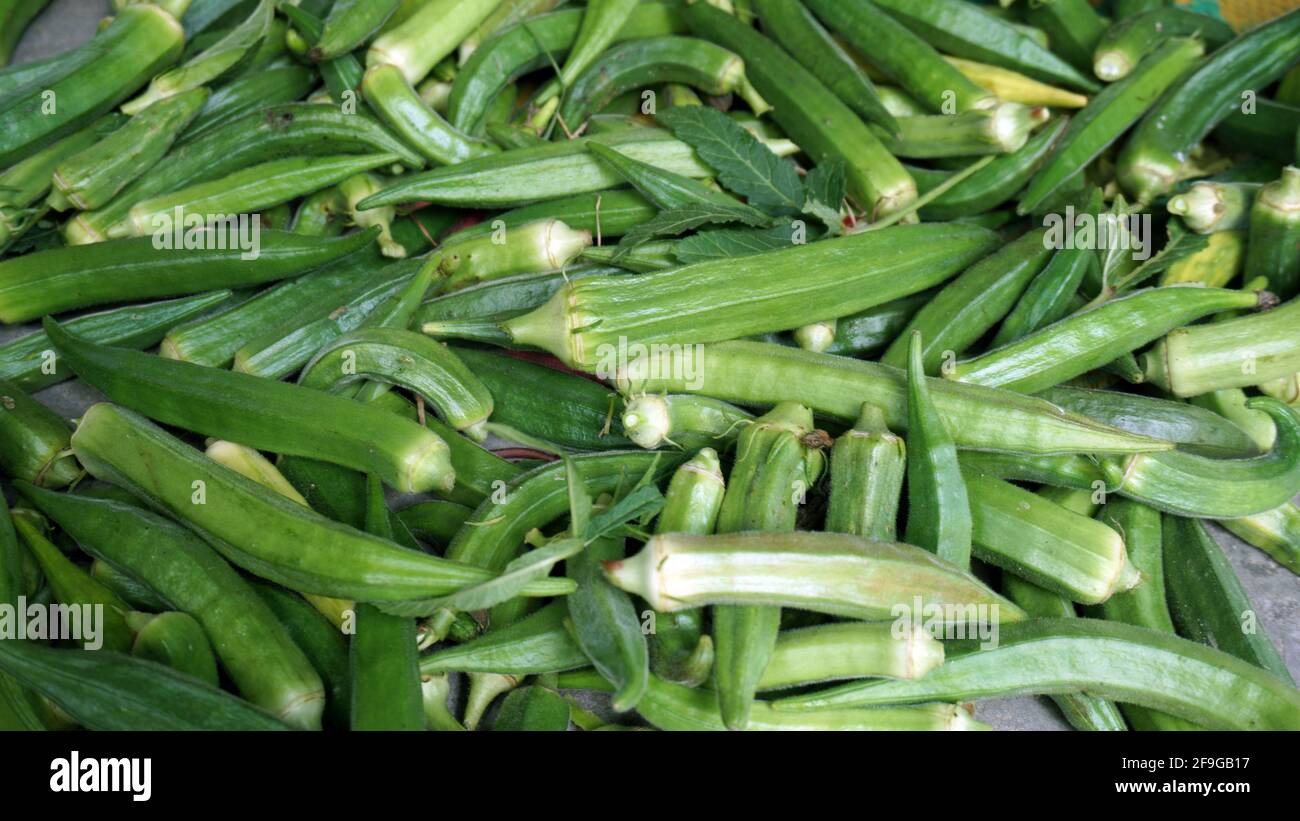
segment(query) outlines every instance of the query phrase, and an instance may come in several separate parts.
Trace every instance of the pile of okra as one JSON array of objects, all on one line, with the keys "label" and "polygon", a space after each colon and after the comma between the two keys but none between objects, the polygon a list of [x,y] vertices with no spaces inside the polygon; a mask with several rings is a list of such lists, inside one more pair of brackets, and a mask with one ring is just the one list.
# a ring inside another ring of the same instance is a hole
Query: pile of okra
[{"label": "pile of okra", "polygon": [[[972,730],[978,698],[1043,695],[1079,730],[1300,729],[1300,693],[1214,533],[1225,527],[1280,574],[1300,570],[1300,9],[1244,29],[1160,0],[1006,0],[999,6],[956,0],[115,0],[94,37],[66,52],[0,69],[0,323],[16,326],[0,347],[0,729]],[[0,0],[1,62],[48,1]],[[47,387],[77,379],[98,399],[72,420],[50,408]]]}]

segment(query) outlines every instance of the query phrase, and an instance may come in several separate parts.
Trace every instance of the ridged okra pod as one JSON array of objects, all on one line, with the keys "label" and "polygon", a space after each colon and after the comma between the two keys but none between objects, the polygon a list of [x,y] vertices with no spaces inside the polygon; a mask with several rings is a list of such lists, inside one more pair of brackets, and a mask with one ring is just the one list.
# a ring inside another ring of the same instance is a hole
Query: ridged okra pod
[{"label": "ridged okra pod", "polygon": [[826,530],[860,536],[869,540],[891,542],[896,541],[899,506],[907,462],[907,449],[903,439],[889,431],[880,408],[864,403],[859,419],[851,429],[837,438],[831,450],[829,500],[825,525]]},{"label": "ridged okra pod", "polygon": [[361,84],[361,90],[370,106],[393,131],[428,160],[439,165],[452,165],[474,158],[498,153],[496,147],[482,140],[459,132],[440,115],[426,104],[396,66],[384,64],[371,67],[366,73]]},{"label": "ridged okra pod", "polygon": [[1263,276],[1268,278],[1269,287],[1283,299],[1289,299],[1300,295],[1300,167],[1290,166],[1284,168],[1280,180],[1262,186],[1257,193],[1250,211],[1246,266],[1249,276]]},{"label": "ridged okra pod", "polygon": [[952,115],[941,114],[897,117],[898,129],[892,134],[879,126],[871,126],[872,130],[894,156],[909,158],[940,158],[1015,153],[1027,144],[1031,132],[1040,120],[1035,110],[1018,104],[1001,102],[994,106]]},{"label": "ridged okra pod", "polygon": [[456,290],[484,282],[518,275],[561,271],[574,262],[583,251],[591,246],[592,236],[587,230],[574,229],[559,219],[550,218],[537,220],[516,226],[494,226],[491,234],[460,239],[451,239],[430,255],[428,265],[446,280],[446,290]]},{"label": "ridged okra pod", "polygon": [[666,443],[680,448],[688,452],[703,447],[722,449],[734,441],[741,431],[754,418],[750,413],[727,403],[702,396],[646,394],[629,398],[620,419],[625,433],[635,444],[647,449],[655,449]]},{"label": "ridged okra pod", "polygon": [[1252,203],[1262,187],[1261,183],[1201,181],[1192,184],[1187,191],[1172,195],[1166,206],[1169,213],[1179,217],[1188,228],[1201,234],[1249,228]]},{"label": "ridged okra pod", "polygon": [[1270,556],[1273,560],[1300,576],[1300,511],[1294,503],[1289,502],[1270,511],[1243,518],[1222,520],[1218,523],[1234,535]]},{"label": "ridged okra pod", "polygon": [[[715,525],[718,533],[749,531],[791,532],[796,529],[798,509],[809,488],[816,482],[825,464],[818,433],[814,429],[812,413],[806,408],[790,402],[780,404],[745,428],[738,439],[735,459]],[[732,729],[744,729],[759,681],[775,645],[781,618],[778,607],[742,604],[715,607],[712,614],[715,655],[714,677],[724,722]]]},{"label": "ridged okra pod", "polygon": [[779,635],[775,649],[759,683],[759,690],[772,690],[836,680],[877,677],[910,679],[919,678],[943,663],[943,645],[924,630],[897,631],[894,624],[845,622],[784,631]]},{"label": "ridged okra pod", "polygon": [[[572,366],[613,372],[609,359],[633,344],[707,342],[780,330],[859,311],[936,285],[990,250],[997,239],[984,229],[952,225],[899,226],[745,257],[704,262],[636,277],[603,277],[580,280],[563,286],[546,304],[531,313],[502,323],[515,342],[547,349]],[[741,299],[719,299],[739,277],[748,284]]]},{"label": "ridged okra pod", "polygon": [[502,0],[429,0],[395,26],[384,32],[372,42],[366,55],[367,67],[391,63],[400,69],[409,83],[417,84],[444,58],[453,53],[462,40],[469,36],[496,8]]},{"label": "ridged okra pod", "polygon": [[71,430],[68,424],[53,411],[30,396],[15,384],[0,379],[0,466],[8,476],[28,481],[41,486],[57,488],[63,487],[74,481],[80,473],[76,460],[68,454]]},{"label": "ridged okra pod", "polygon": [[1219,48],[1235,36],[1232,27],[1215,17],[1171,6],[1151,10],[1119,20],[1104,31],[1097,40],[1094,52],[1089,55],[1092,68],[1098,78],[1109,83],[1122,79],[1135,69],[1144,58],[1169,38],[1194,36],[1204,40],[1209,49]]},{"label": "ridged okra pod", "polygon": [[572,47],[554,79],[541,89],[532,104],[537,109],[529,119],[529,125],[539,133],[546,130],[559,102],[556,98],[562,93],[567,93],[580,76],[604,54],[627,23],[638,4],[638,0],[594,0],[584,10],[580,26],[572,42]]},{"label": "ridged okra pod", "polygon": [[[665,495],[665,504],[656,521],[656,533],[713,534],[725,492],[725,483],[717,453],[710,448],[704,448],[675,471]],[[696,608],[668,614],[655,613],[655,629],[649,636],[650,662],[653,673],[667,681],[694,687],[705,683],[711,671],[714,657],[713,639],[703,631],[704,610]]]}]

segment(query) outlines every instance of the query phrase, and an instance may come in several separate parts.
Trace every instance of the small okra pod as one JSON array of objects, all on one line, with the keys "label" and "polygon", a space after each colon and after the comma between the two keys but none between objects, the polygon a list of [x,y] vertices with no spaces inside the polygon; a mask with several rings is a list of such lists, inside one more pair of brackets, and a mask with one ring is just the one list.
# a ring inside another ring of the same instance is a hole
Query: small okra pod
[{"label": "small okra pod", "polygon": [[702,396],[682,395],[647,395],[630,398],[620,419],[625,435],[640,447],[654,449],[668,443],[688,452],[703,447],[723,449],[735,440],[747,423],[753,420],[752,414],[728,403]]},{"label": "small okra pod", "polygon": [[252,579],[250,586],[289,636],[292,642],[309,661],[324,683],[326,689],[325,724],[331,729],[344,729],[349,725],[350,679],[347,639],[338,628],[300,596],[280,587]]},{"label": "small okra pod", "polygon": [[[1232,27],[1216,17],[1173,6],[1167,6],[1131,16],[1118,21],[1100,33],[1090,58],[1093,71],[1098,78],[1109,83],[1122,79],[1135,69],[1146,56],[1155,50],[1164,42],[1173,37],[1197,37],[1205,41],[1208,51],[1220,47],[1235,36]],[[1047,3],[1043,6],[1053,6],[1057,3]]]},{"label": "small okra pod", "polygon": [[392,238],[391,225],[396,216],[395,209],[391,207],[359,211],[355,207],[360,200],[382,189],[383,185],[379,178],[368,172],[355,175],[339,182],[335,189],[341,196],[353,224],[364,230],[374,228],[379,230],[377,242],[384,256],[390,258],[402,258],[406,256],[406,250]]},{"label": "small okra pod", "polygon": [[1266,276],[1271,287],[1283,300],[1300,296],[1300,167],[1288,166],[1283,169],[1281,179],[1260,187],[1250,211],[1250,226],[1246,263],[1250,276]]},{"label": "small okra pod", "polygon": [[155,615],[133,613],[129,619],[137,633],[131,651],[132,656],[159,663],[215,687],[219,686],[217,663],[210,643],[198,621],[186,613],[174,611]]},{"label": "small okra pod", "polygon": [[297,383],[304,387],[336,393],[342,388],[361,379],[377,380],[399,385],[426,397],[450,425],[480,441],[486,437],[484,426],[492,411],[492,398],[485,387],[448,347],[416,332],[392,328],[371,327],[362,329],[340,337],[322,350],[304,367]]},{"label": "small okra pod", "polygon": [[883,620],[898,618],[900,609],[909,611],[918,595],[925,605],[943,610],[946,621],[957,623],[1011,622],[1025,618],[1022,611],[978,580],[918,547],[902,544],[868,541],[851,535],[815,532],[750,533],[707,536],[657,535],[639,553],[627,559],[606,564],[606,572],[615,584],[640,596],[662,613],[709,604],[761,604],[793,607],[852,619]]},{"label": "small okra pod", "polygon": [[779,711],[800,711],[1007,696],[1015,694],[1050,694],[1081,691],[1166,712],[1211,729],[1300,729],[1300,691],[1270,673],[1220,651],[1184,639],[1143,628],[1092,619],[1041,619],[1002,626],[997,647],[980,650],[977,639],[946,643],[946,663],[920,680],[887,680],[846,685],[812,694],[791,697],[773,705]]},{"label": "small okra pod", "polygon": [[501,0],[429,0],[395,26],[385,31],[371,43],[366,55],[367,67],[390,64],[400,69],[408,82],[414,84],[419,83],[443,59],[454,52],[460,43],[476,29],[499,4]]},{"label": "small okra pod", "polygon": [[428,264],[447,280],[446,290],[457,290],[483,282],[521,274],[561,271],[574,262],[592,244],[592,236],[588,231],[572,229],[558,218],[538,220],[515,227],[504,227],[490,234],[446,243],[429,257]]},{"label": "small okra pod", "polygon": [[350,209],[347,201],[337,186],[319,191],[304,198],[295,212],[291,232],[302,235],[326,237],[339,235],[346,229],[345,216]]},{"label": "small okra pod", "polygon": [[848,622],[822,625],[782,632],[778,637],[776,647],[759,683],[759,690],[774,690],[828,681],[861,678],[920,678],[943,663],[943,645],[924,630],[899,631],[890,623]]},{"label": "small okra pod", "polygon": [[530,675],[562,672],[588,666],[591,661],[564,624],[569,615],[565,601],[553,602],[509,625],[492,630],[464,643],[439,650],[420,659],[420,672],[429,675],[447,672],[489,673],[519,677]]},{"label": "small okra pod", "polygon": [[897,523],[900,499],[907,466],[907,449],[903,439],[889,431],[881,411],[873,405],[864,402],[861,416],[853,428],[837,438],[831,451],[829,501],[826,518],[826,530],[860,536],[873,541],[893,542],[897,540]]},{"label": "small okra pod", "polygon": [[808,324],[796,329],[792,333],[793,339],[800,348],[816,352],[825,352],[834,345],[837,333],[836,320],[832,319]]},{"label": "small okra pod", "polygon": [[1182,451],[1133,456],[1126,459],[1103,459],[1101,465],[1112,491],[1145,503],[1164,512],[1191,518],[1232,519],[1264,513],[1288,502],[1300,492],[1300,412],[1275,399],[1260,396],[1247,402],[1247,408],[1264,411],[1273,418],[1277,431],[1276,442],[1270,452],[1252,458],[1214,459]]},{"label": "small okra pod", "polygon": [[954,380],[1029,393],[1039,392],[1100,367],[1138,349],[1174,329],[1182,327],[1208,315],[1230,310],[1269,307],[1276,303],[1271,293],[1209,288],[1198,285],[1173,285],[1136,292],[1068,317],[1009,344],[972,359],[957,363],[943,375]]},{"label": "small okra pod", "polygon": [[1234,535],[1268,555],[1275,561],[1300,576],[1300,509],[1293,503],[1289,502],[1270,511],[1243,518],[1220,520],[1219,523]]},{"label": "small okra pod", "polygon": [[471,159],[499,153],[496,147],[482,140],[459,132],[420,97],[398,68],[392,65],[376,65],[367,70],[361,83],[361,90],[368,104],[395,133],[427,159],[439,165],[453,165]]},{"label": "small okra pod", "polygon": [[308,54],[316,62],[324,62],[348,54],[368,40],[385,25],[402,4],[402,0],[338,0],[331,5],[320,36]]},{"label": "small okra pod", "polygon": [[[713,534],[725,491],[725,485],[717,453],[710,448],[704,448],[675,472],[665,495],[665,504],[656,521],[656,533]],[[697,608],[669,614],[655,613],[655,629],[649,637],[650,661],[653,673],[667,681],[693,687],[700,686],[709,678],[714,658],[713,639],[703,631],[704,610]]]},{"label": "small okra pod", "polygon": [[[764,701],[756,701],[751,712],[749,728],[758,731],[811,731],[822,730],[855,731],[948,730],[956,731],[989,729],[987,725],[974,720],[965,708],[951,704],[932,704],[904,708],[886,707],[868,710],[852,709],[802,713],[780,712]],[[715,696],[707,690],[687,688],[652,678],[650,687],[638,710],[653,725],[662,730],[695,731],[722,731],[727,729],[720,716]]]},{"label": "small okra pod", "polygon": [[75,481],[81,472],[76,460],[69,453],[70,428],[66,421],[13,383],[0,379],[0,466],[8,476],[46,487],[61,488]]},{"label": "small okra pod", "polygon": [[1218,649],[1272,673],[1285,681],[1294,683],[1286,664],[1259,621],[1259,612],[1252,603],[1222,548],[1208,531],[1202,522],[1168,515],[1164,523],[1164,569],[1170,610],[1180,635]]},{"label": "small okra pod", "polygon": [[1252,202],[1262,187],[1261,183],[1201,181],[1192,184],[1187,191],[1173,195],[1166,205],[1168,212],[1179,217],[1188,228],[1202,234],[1243,229],[1249,227]]},{"label": "small okra pod", "polygon": [[1032,130],[1039,124],[1036,110],[1016,103],[1000,102],[993,106],[951,115],[902,116],[897,118],[898,130],[892,134],[881,127],[872,125],[871,129],[893,155],[908,158],[933,158],[1015,153],[1025,146]]},{"label": "small okra pod", "polygon": [[1133,588],[1141,579],[1128,559],[1123,538],[1112,529],[1008,482],[980,474],[968,468],[965,473],[973,527],[972,535],[975,555],[1051,591],[1065,595],[1075,602],[1090,604],[1103,602],[1116,592]]},{"label": "small okra pod", "polygon": [[952,438],[934,406],[922,368],[922,333],[914,329],[910,334],[908,377],[908,424],[907,450],[908,515],[905,541],[931,551],[941,558],[962,569],[969,569],[972,538],[972,511]]}]

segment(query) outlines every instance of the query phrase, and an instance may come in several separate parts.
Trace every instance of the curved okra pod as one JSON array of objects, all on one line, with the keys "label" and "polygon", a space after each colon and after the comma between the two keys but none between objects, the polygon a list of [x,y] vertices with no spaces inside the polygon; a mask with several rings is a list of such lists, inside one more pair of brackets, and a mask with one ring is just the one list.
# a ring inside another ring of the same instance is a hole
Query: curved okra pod
[{"label": "curved okra pod", "polygon": [[932,400],[922,366],[922,333],[914,329],[910,334],[908,373],[908,432],[907,443],[908,518],[905,538],[907,542],[931,551],[941,558],[964,570],[970,567],[972,532],[972,511],[958,461],[956,447]]},{"label": "curved okra pod", "polygon": [[1194,518],[1231,519],[1263,513],[1288,502],[1300,492],[1300,413],[1274,398],[1260,397],[1248,401],[1247,408],[1268,412],[1277,427],[1277,438],[1272,450],[1264,455],[1239,459],[1212,459],[1181,451],[1170,451],[1158,454],[1138,454],[1123,460],[1105,459],[1102,466],[1112,490],[1168,513]]},{"label": "curved okra pod", "polygon": [[384,26],[401,5],[401,0],[339,0],[331,6],[320,37],[308,54],[314,61],[323,62],[348,54],[364,43]]},{"label": "curved okra pod", "polygon": [[715,173],[700,161],[690,146],[657,129],[638,128],[529,148],[517,149],[410,176],[359,204],[364,208],[420,202],[466,207],[511,207],[588,192],[605,190],[622,184],[623,178],[587,151],[586,142],[598,141],[632,158],[691,178],[705,178]]},{"label": "curved okra pod", "polygon": [[568,615],[566,602],[558,601],[547,605],[514,623],[486,633],[462,644],[439,650],[420,659],[420,672],[425,675],[448,672],[487,673],[520,677],[536,674],[556,673],[588,666],[591,662],[565,625]]},{"label": "curved okra pod", "polygon": [[501,0],[429,0],[401,22],[383,33],[371,43],[366,55],[367,68],[390,63],[400,69],[409,83],[417,84],[443,59],[454,52],[461,41],[473,32],[499,4]]},{"label": "curved okra pod", "polygon": [[[114,400],[151,414],[160,421],[256,448],[323,459],[350,467],[377,472],[394,488],[407,492],[452,488],[454,475],[443,439],[413,424],[397,422],[379,410],[308,389],[135,352],[94,345],[69,334],[48,318],[45,329],[56,349],[78,375]],[[313,407],[312,422],[304,422],[302,407]]]},{"label": "curved okra pod", "polygon": [[1247,246],[1246,267],[1251,276],[1264,276],[1268,278],[1270,288],[1284,300],[1300,296],[1300,167],[1288,166],[1283,169],[1281,178],[1260,188],[1251,207],[1249,239]]},{"label": "curved okra pod", "polygon": [[656,449],[666,442],[688,452],[704,446],[722,448],[734,441],[744,426],[753,419],[752,414],[727,403],[702,396],[678,395],[647,395],[629,398],[620,420],[626,435],[639,446],[648,449]]},{"label": "curved okra pod", "polygon": [[633,40],[611,47],[574,79],[568,87],[558,115],[570,131],[576,131],[590,115],[602,109],[621,94],[658,83],[668,82],[686,84],[714,97],[732,93],[745,80],[745,63],[735,54],[706,40],[669,35],[662,37]]},{"label": "curved okra pod", "polygon": [[[903,372],[880,364],[770,344],[741,341],[706,345],[688,352],[661,352],[638,358],[616,373],[620,392],[682,392],[706,395],[745,405],[768,405],[782,401],[801,401],[815,411],[847,420],[856,419],[864,400],[881,408],[891,429],[905,430],[907,423],[906,384]],[[1033,397],[935,378],[930,384],[935,403],[959,448],[1036,455],[1161,451],[1171,449],[1172,444],[1088,420]]]},{"label": "curved okra pod", "polygon": [[540,134],[545,131],[556,108],[555,98],[562,93],[567,96],[579,77],[601,58],[624,26],[638,4],[638,0],[594,0],[584,10],[581,24],[563,66],[558,69],[558,76],[540,90],[531,104],[538,109],[530,119],[530,126]]},{"label": "curved okra pod", "polygon": [[[88,46],[84,62],[77,60],[72,69],[25,87],[0,109],[0,166],[9,166],[30,152],[74,131],[107,112],[139,88],[160,70],[174,62],[181,54],[184,36],[176,19],[153,4],[138,4],[122,10],[108,27],[98,33]],[[57,100],[57,105],[46,111],[47,100]]]},{"label": "curved okra pod", "polygon": [[1261,183],[1241,182],[1198,181],[1192,184],[1187,191],[1176,194],[1170,198],[1166,206],[1169,213],[1178,216],[1189,229],[1201,234],[1244,229],[1249,226],[1251,206],[1259,190],[1263,187]]},{"label": "curved okra pod", "polygon": [[[715,525],[718,533],[749,531],[793,532],[796,528],[798,509],[808,488],[816,482],[824,467],[823,444],[813,426],[812,411],[794,403],[781,403],[740,432],[735,459]],[[773,651],[780,627],[779,608],[745,603],[716,607],[712,610],[712,633],[715,650],[714,678],[724,723],[731,729],[744,729],[760,679]]]},{"label": "curved okra pod", "polygon": [[214,82],[234,69],[255,52],[258,46],[270,33],[275,14],[275,3],[270,0],[259,0],[258,4],[244,21],[230,30],[220,39],[179,66],[153,78],[148,88],[139,96],[122,105],[122,112],[131,115],[136,115],[159,101]]},{"label": "curved okra pod", "polygon": [[[226,558],[266,579],[302,592],[374,602],[395,602],[445,594],[492,578],[492,573],[465,564],[422,554],[330,520],[212,461],[130,410],[100,403],[87,411],[73,437],[73,448],[93,474],[130,489],[204,537]],[[565,580],[543,580],[526,587],[525,595],[561,595],[573,589]],[[197,493],[204,493],[205,504],[193,503]]]},{"label": "curved okra pod", "polygon": [[1127,17],[1104,30],[1095,45],[1095,51],[1091,56],[1092,69],[1098,78],[1108,83],[1123,79],[1139,65],[1142,60],[1171,37],[1195,37],[1204,41],[1208,50],[1217,49],[1232,39],[1235,35],[1232,28],[1220,19],[1181,8],[1170,6]]},{"label": "curved okra pod", "polygon": [[22,390],[15,384],[0,379],[0,466],[8,476],[48,487],[63,487],[73,482],[81,473],[76,461],[68,454],[70,429],[66,421]]},{"label": "curved okra pod", "polygon": [[898,129],[892,134],[873,124],[871,129],[894,156],[909,158],[938,158],[998,154],[1014,154],[1027,144],[1031,131],[1039,122],[1038,110],[1013,103],[1000,102],[993,106],[951,115],[902,116],[897,118]]},{"label": "curved okra pod", "polygon": [[791,697],[773,705],[779,712],[937,701],[952,701],[1018,694],[1050,694],[1081,691],[1170,713],[1211,729],[1300,729],[1300,692],[1273,675],[1222,652],[1183,639],[1142,628],[1090,619],[1042,619],[1002,627],[997,648],[978,650],[974,640],[946,643],[946,663],[923,679],[856,683],[808,695]]},{"label": "curved okra pod", "polygon": [[452,426],[480,441],[486,437],[484,426],[492,412],[493,402],[487,389],[448,347],[418,333],[394,328],[371,327],[362,329],[340,337],[323,349],[303,368],[297,383],[304,387],[336,393],[341,389],[362,379],[378,380],[401,386],[425,397]]},{"label": "curved okra pod", "polygon": [[872,82],[845,50],[798,0],[757,0],[756,7],[765,31],[866,121],[873,122],[892,132],[897,125],[893,115],[883,105]]},{"label": "curved okra pod", "polygon": [[1179,179],[1181,169],[1193,150],[1217,124],[1240,106],[1242,92],[1262,88],[1282,75],[1300,56],[1300,13],[1298,9],[1237,37],[1216,51],[1167,93],[1151,108],[1128,140],[1118,159],[1116,175],[1123,188],[1139,202],[1148,203],[1172,189]]},{"label": "curved okra pod", "polygon": [[944,376],[959,381],[1035,394],[1102,366],[1174,330],[1211,314],[1238,309],[1269,308],[1275,301],[1270,293],[1208,288],[1197,285],[1174,285],[1135,292],[1066,318],[976,358],[956,363]]},{"label": "curved okra pod", "polygon": [[703,2],[687,6],[683,14],[694,31],[734,51],[744,60],[745,70],[754,87],[775,106],[771,114],[781,128],[819,164],[836,158],[845,161],[849,195],[875,220],[905,209],[916,199],[916,184],[856,114],[806,69],[773,42],[731,16]]},{"label": "curved okra pod", "polygon": [[342,155],[322,157],[298,157],[273,161],[250,167],[221,178],[198,184],[139,202],[129,210],[130,233],[141,236],[153,234],[161,230],[170,232],[213,221],[270,208],[339,183],[351,177],[398,161],[398,154],[385,153],[362,155]]},{"label": "curved okra pod", "polygon": [[907,448],[902,438],[890,432],[879,408],[865,402],[860,417],[851,429],[837,438],[831,450],[829,499],[825,525],[826,530],[860,536],[875,541],[896,542],[899,505],[907,463]]},{"label": "curved okra pod", "polygon": [[1024,193],[1017,208],[1019,214],[1031,214],[1051,200],[1052,195],[1071,183],[1082,168],[1090,163],[1134,124],[1161,96],[1165,90],[1175,83],[1197,64],[1204,53],[1204,47],[1199,40],[1185,38],[1175,38],[1159,48],[1130,76],[1107,87],[1073,118],[1057,149],[1035,176]]},{"label": "curved okra pod", "polygon": [[[1107,700],[1081,692],[1052,696],[1053,700],[1068,723],[1078,731],[1124,731],[1128,729],[1121,707]],[[1077,614],[1073,603],[1066,597],[1048,591],[1005,571],[1002,575],[1002,593],[1034,618],[1075,618]]]},{"label": "curved okra pod", "polygon": [[[361,250],[374,241],[374,233],[362,233],[327,241],[313,240],[281,232],[261,231],[254,236],[235,230],[214,229],[211,233],[194,237],[201,245],[213,248],[159,250],[155,238],[145,237],[98,243],[89,248],[69,247],[37,252],[0,261],[0,322],[19,323],[68,310],[114,302],[191,294],[216,288],[240,287],[285,279]],[[253,247],[257,248],[255,259],[245,259]]]},{"label": "curved okra pod", "polygon": [[924,307],[916,314],[904,333],[894,340],[880,360],[883,364],[901,369],[907,366],[911,333],[919,331],[924,336],[923,366],[927,374],[937,374],[948,357],[960,355],[981,338],[1012,308],[1030,282],[1046,265],[1052,253],[1045,239],[1044,229],[1034,229],[970,266],[958,277],[950,282]]},{"label": "curved okra pod", "polygon": [[1103,602],[1116,592],[1129,589],[1139,582],[1138,573],[1128,561],[1123,538],[1108,527],[1008,482],[981,474],[970,468],[964,472],[971,513],[974,553],[980,558],[1079,603],[1092,604]]},{"label": "curved okra pod", "polygon": [[[756,701],[750,715],[749,728],[757,731],[870,730],[984,730],[987,726],[974,720],[965,709],[957,705],[937,704],[908,708],[853,709],[803,713],[778,712],[766,702]],[[727,728],[720,717],[715,696],[707,690],[694,690],[653,678],[638,711],[653,725],[663,730],[702,731],[723,731]]]},{"label": "curved okra pod", "polygon": [[1258,614],[1221,547],[1200,522],[1176,517],[1164,517],[1164,569],[1170,610],[1180,635],[1218,649],[1272,673],[1285,681],[1294,683],[1285,662],[1258,621]]},{"label": "curved okra pod", "polygon": [[1294,503],[1289,502],[1270,511],[1243,518],[1220,520],[1220,524],[1234,535],[1265,553],[1281,565],[1300,576],[1300,511]]},{"label": "curved okra pod", "polygon": [[847,618],[878,621],[898,618],[900,608],[908,613],[919,595],[925,606],[943,610],[946,620],[961,623],[1011,622],[1024,618],[1023,612],[973,577],[921,549],[909,545],[870,541],[844,534],[803,532],[795,533],[743,533],[708,536],[660,535],[651,538],[641,552],[627,559],[606,564],[606,572],[616,585],[643,597],[655,609],[665,613],[708,604],[756,604],[793,607]]},{"label": "curved okra pod", "polygon": [[31,21],[41,13],[50,0],[10,0],[0,12],[3,24],[0,28],[3,32],[0,36],[0,67],[8,63],[14,49]]},{"label": "curved okra pod", "polygon": [[370,106],[392,130],[427,159],[438,165],[453,165],[471,159],[499,153],[496,147],[486,142],[459,132],[423,101],[397,67],[384,64],[371,67],[364,76],[360,88]]},{"label": "curved okra pod", "polygon": [[[914,225],[893,227],[750,256],[704,262],[636,277],[602,277],[585,279],[565,285],[543,307],[502,324],[516,342],[544,348],[574,367],[611,369],[605,361],[622,344],[705,342],[781,330],[809,322],[855,313],[938,284],[988,251],[997,239],[983,229],[954,225]],[[742,299],[728,298],[725,305],[718,301],[722,281],[735,283],[737,276],[748,283]],[[781,303],[780,311],[763,309]]]}]

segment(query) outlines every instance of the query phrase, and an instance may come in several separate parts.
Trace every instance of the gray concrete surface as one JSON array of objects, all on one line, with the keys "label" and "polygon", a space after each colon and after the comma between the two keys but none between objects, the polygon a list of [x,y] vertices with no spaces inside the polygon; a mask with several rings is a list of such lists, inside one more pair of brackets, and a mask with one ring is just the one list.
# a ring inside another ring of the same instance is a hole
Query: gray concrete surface
[{"label": "gray concrete surface", "polygon": [[[1282,652],[1294,677],[1300,678],[1300,579],[1256,550],[1216,527],[1216,533],[1258,612],[1260,622]],[[55,0],[27,32],[15,54],[15,62],[24,62],[59,53],[85,40],[93,34],[97,23],[109,10],[108,0]],[[1048,699],[1016,698],[984,701],[977,705],[976,716],[1000,729],[1035,730],[1069,729]],[[66,417],[75,417],[96,398],[96,392],[78,383],[67,383],[42,392],[38,397]],[[27,332],[29,328],[0,328],[0,342]]]}]

